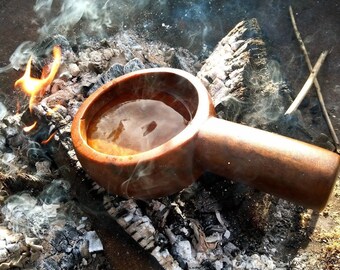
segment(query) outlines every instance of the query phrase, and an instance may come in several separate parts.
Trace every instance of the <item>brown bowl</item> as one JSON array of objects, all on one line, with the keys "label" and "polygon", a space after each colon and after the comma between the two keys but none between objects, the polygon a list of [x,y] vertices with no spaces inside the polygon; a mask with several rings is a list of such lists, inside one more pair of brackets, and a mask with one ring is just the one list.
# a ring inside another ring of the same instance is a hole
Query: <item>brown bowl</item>
[{"label": "brown bowl", "polygon": [[[215,118],[215,112],[210,98],[205,88],[197,78],[184,71],[168,68],[156,68],[134,72],[115,79],[101,87],[84,102],[75,116],[72,127],[72,139],[77,156],[85,171],[100,185],[114,194],[141,199],[148,199],[173,194],[192,184],[204,171],[208,170],[235,180],[244,182],[262,190],[314,209],[320,210],[325,206],[333,188],[339,168],[339,156],[324,149],[282,136],[238,124]],[[179,113],[189,122],[184,129],[165,142],[151,149],[134,154],[120,155],[106,154],[89,146],[89,127],[103,109],[139,99],[159,100]]]}]

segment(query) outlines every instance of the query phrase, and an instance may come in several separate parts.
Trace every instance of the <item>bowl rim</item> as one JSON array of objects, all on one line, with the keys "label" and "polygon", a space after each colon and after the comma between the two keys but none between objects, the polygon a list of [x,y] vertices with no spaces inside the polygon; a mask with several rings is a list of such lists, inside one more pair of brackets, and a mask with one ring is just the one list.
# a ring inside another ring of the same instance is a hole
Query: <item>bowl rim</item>
[{"label": "bowl rim", "polygon": [[[96,161],[102,163],[113,163],[121,166],[128,165],[133,165],[144,161],[153,160],[169,153],[185,145],[197,135],[201,127],[211,114],[211,102],[210,97],[206,89],[200,80],[191,74],[183,70],[172,68],[150,68],[146,69],[135,71],[116,78],[104,84],[88,97],[82,104],[78,110],[72,122],[71,133],[72,142],[76,152],[82,156]],[[180,76],[192,84],[198,95],[198,103],[196,112],[194,116],[187,126],[182,131],[166,142],[152,149],[132,155],[121,156],[106,154],[98,151],[89,146],[85,138],[84,138],[82,129],[84,125],[86,112],[91,109],[92,103],[96,101],[100,96],[108,91],[118,84],[123,83],[133,77],[143,75],[156,75],[162,73],[169,73],[176,76]]]}]

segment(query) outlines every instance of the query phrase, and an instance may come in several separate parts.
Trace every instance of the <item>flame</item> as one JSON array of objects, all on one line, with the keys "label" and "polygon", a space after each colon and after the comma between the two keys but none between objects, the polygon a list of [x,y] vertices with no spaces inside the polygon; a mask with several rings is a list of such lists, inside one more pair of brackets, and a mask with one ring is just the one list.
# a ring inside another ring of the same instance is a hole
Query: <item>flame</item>
[{"label": "flame", "polygon": [[27,64],[25,72],[23,76],[15,82],[15,87],[19,87],[26,93],[30,96],[29,108],[31,112],[33,107],[36,103],[36,97],[44,91],[48,85],[50,85],[58,71],[59,67],[61,63],[61,49],[58,45],[53,48],[53,54],[54,60],[52,64],[51,69],[48,75],[46,73],[46,69],[44,68],[40,79],[35,78],[31,77],[31,69],[32,55]]},{"label": "flame", "polygon": [[47,139],[42,141],[41,144],[46,144],[50,142],[53,137],[54,137],[57,132],[58,131],[54,131]]},{"label": "flame", "polygon": [[32,125],[24,127],[23,130],[23,131],[27,133],[34,129],[36,127],[37,123],[36,120]]}]

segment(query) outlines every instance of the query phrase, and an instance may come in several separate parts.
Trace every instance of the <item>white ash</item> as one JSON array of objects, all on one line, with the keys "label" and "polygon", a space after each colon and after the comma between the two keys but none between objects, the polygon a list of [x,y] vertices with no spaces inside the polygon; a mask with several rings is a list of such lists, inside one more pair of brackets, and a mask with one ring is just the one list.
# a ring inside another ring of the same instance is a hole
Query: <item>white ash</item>
[{"label": "white ash", "polygon": [[5,106],[1,101],[0,103],[0,122],[7,114],[7,110]]},{"label": "white ash", "polygon": [[85,233],[85,239],[88,241],[89,245],[88,249],[90,253],[101,251],[103,251],[103,247],[102,243],[97,234],[95,231],[89,231]]},{"label": "white ash", "polygon": [[130,199],[129,200],[117,201],[117,197],[105,195],[104,198],[104,205],[110,215],[117,220],[118,224],[120,224],[142,247],[151,252],[151,253],[165,269],[180,269],[176,260],[172,256],[166,248],[161,248],[157,246],[155,240],[156,230],[153,225],[149,217],[145,215],[143,215],[141,210],[134,200]]}]

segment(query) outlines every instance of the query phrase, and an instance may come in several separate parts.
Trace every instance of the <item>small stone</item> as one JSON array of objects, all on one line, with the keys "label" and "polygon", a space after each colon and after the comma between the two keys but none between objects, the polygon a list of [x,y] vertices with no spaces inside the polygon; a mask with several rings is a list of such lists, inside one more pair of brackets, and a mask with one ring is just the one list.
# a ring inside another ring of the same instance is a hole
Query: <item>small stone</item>
[{"label": "small stone", "polygon": [[102,243],[97,234],[95,231],[90,231],[85,234],[85,238],[89,243],[89,252],[91,253],[101,251],[103,251],[103,247]]},{"label": "small stone", "polygon": [[68,66],[70,74],[74,77],[77,77],[80,73],[80,69],[77,64],[73,63],[69,64],[69,68]]}]

